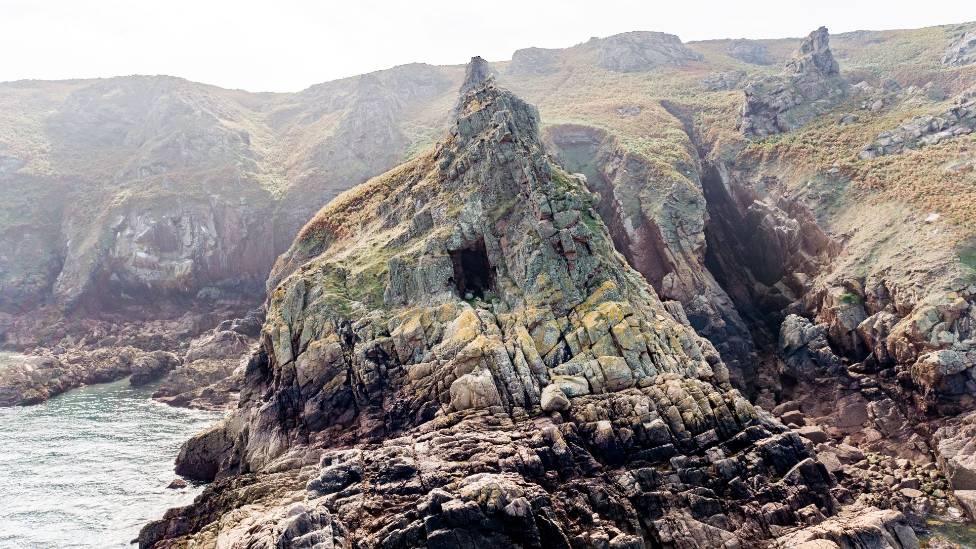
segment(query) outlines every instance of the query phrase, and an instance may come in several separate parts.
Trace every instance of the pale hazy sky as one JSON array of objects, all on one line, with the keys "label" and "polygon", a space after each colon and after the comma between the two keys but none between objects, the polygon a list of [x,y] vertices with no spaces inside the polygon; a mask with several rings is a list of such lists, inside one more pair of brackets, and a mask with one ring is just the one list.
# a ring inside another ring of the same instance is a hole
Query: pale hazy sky
[{"label": "pale hazy sky", "polygon": [[800,36],[823,24],[833,32],[919,27],[976,20],[976,0],[912,0],[867,1],[851,0],[755,0],[751,1],[653,0],[426,0],[406,1],[378,0],[315,1],[301,0],[0,0],[0,81],[30,78],[54,79],[141,74],[169,74],[226,87],[262,91],[296,91],[319,82],[417,61],[438,64],[464,63],[474,54],[493,60],[509,59],[514,50],[526,46],[567,47],[590,38],[634,30],[653,30],[678,34],[684,41],[731,37],[755,38]]}]

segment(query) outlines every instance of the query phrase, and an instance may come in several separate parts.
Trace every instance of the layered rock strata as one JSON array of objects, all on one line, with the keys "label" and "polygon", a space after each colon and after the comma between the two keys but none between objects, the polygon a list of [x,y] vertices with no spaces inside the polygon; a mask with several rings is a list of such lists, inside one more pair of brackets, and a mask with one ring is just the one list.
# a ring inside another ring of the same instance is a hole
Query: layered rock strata
[{"label": "layered rock strata", "polygon": [[[659,300],[652,287],[617,254],[583,184],[550,161],[539,142],[536,110],[488,79],[466,82],[449,137],[426,154],[340,197],[311,220],[273,270],[261,346],[248,363],[239,410],[219,426],[194,438],[183,449],[177,466],[183,474],[216,482],[192,505],[144,528],[139,540],[143,548],[219,542],[231,545],[433,547],[492,546],[730,547],[761,543],[797,525],[817,523],[838,511],[833,479],[801,438],[733,390],[719,353]],[[909,547],[914,536],[899,529]],[[482,74],[475,59],[470,74]]]}]

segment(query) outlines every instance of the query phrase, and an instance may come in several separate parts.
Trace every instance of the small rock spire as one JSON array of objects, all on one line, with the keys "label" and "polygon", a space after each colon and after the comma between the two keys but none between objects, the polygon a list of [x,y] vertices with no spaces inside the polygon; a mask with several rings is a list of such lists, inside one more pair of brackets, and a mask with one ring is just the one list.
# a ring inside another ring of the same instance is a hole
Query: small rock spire
[{"label": "small rock spire", "polygon": [[805,76],[812,75],[828,77],[839,75],[839,67],[829,47],[829,33],[826,27],[822,26],[811,33],[803,41],[786,66],[788,72],[798,76]]},{"label": "small rock spire", "polygon": [[479,87],[494,77],[493,71],[486,60],[479,56],[473,56],[466,68],[465,78],[459,91],[460,95],[463,96],[470,91]]}]

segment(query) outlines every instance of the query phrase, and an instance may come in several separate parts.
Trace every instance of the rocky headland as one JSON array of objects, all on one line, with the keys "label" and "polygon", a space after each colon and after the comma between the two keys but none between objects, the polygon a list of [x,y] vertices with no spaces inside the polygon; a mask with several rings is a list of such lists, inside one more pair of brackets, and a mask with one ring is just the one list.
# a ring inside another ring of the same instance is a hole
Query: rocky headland
[{"label": "rocky headland", "polygon": [[508,63],[475,59],[466,67],[405,66],[285,94],[247,95],[162,77],[0,85],[0,103],[23,115],[0,126],[0,171],[0,317],[0,405],[30,405],[77,386],[129,377],[134,384],[157,383],[154,398],[173,405],[232,410],[224,422],[186,442],[176,464],[180,476],[212,483],[196,501],[144,527],[141,547],[873,547],[915,548],[930,522],[976,519],[976,229],[974,217],[972,24],[831,36],[824,27],[796,40],[721,40],[686,44],[670,34],[638,32],[591,40],[567,49],[519,49]]},{"label": "rocky headland", "polygon": [[215,482],[194,504],[144,528],[139,540],[143,547],[205,544],[302,546],[359,544],[381,547],[548,546],[685,547],[812,543],[916,547],[918,542],[904,514],[873,508],[842,484],[817,457],[815,434],[789,427],[749,401],[730,384],[729,370],[712,344],[694,331],[678,301],[662,302],[652,286],[618,254],[582,178],[565,172],[546,152],[540,140],[537,110],[498,86],[479,57],[469,67],[449,138],[414,160],[336,199],[312,219],[277,263],[269,282],[269,308],[258,351],[250,357],[239,409],[223,423],[187,442],[176,465],[182,475]]}]

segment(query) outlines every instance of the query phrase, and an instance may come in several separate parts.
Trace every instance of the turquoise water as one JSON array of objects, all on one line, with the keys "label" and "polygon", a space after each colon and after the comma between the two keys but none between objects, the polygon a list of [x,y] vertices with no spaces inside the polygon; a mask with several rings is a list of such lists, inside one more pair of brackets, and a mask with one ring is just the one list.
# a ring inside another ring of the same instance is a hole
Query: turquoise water
[{"label": "turquoise water", "polygon": [[147,521],[161,517],[166,508],[188,504],[202,488],[172,490],[165,487],[174,479],[173,462],[181,444],[190,436],[219,418],[219,414],[174,408],[150,401],[151,388],[132,388],[124,381],[74,390],[35,407],[0,408],[0,548],[104,548],[127,547]]}]

